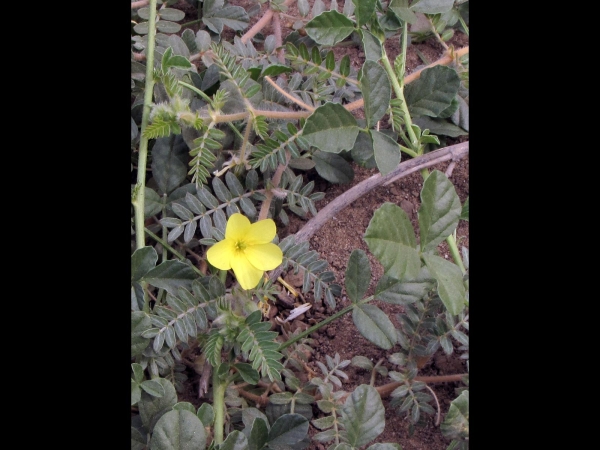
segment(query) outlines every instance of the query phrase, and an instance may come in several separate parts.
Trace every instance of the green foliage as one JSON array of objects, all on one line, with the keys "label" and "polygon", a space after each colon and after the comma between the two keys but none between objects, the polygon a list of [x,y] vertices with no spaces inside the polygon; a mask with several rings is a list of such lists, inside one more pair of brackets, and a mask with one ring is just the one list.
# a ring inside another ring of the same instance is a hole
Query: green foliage
[{"label": "green foliage", "polygon": [[[185,16],[173,0],[132,9],[131,138],[132,189],[131,318],[131,361],[132,449],[218,448],[224,450],[283,448],[306,449],[312,441],[326,443],[339,450],[366,447],[383,431],[385,412],[379,395],[373,386],[361,385],[352,392],[343,391],[351,361],[325,355],[325,361],[314,361],[321,373],[308,381],[304,375],[316,342],[277,317],[266,320],[266,301],[276,302],[278,292],[272,272],[249,292],[234,287],[228,274],[207,264],[206,250],[225,237],[228,218],[239,211],[252,221],[271,216],[279,230],[290,223],[289,212],[308,220],[318,215],[323,192],[315,192],[316,178],[339,184],[352,183],[354,162],[385,175],[397,169],[404,153],[416,159],[443,144],[446,137],[469,136],[469,54],[422,71],[417,80],[405,84],[406,55],[402,53],[390,62],[384,44],[391,38],[406,44],[431,39],[446,43],[456,31],[468,33],[468,2],[445,0],[340,1],[298,0],[293,32],[282,42],[274,35],[242,35],[263,2],[274,12],[288,11],[283,0],[250,2],[248,10],[221,0],[187,1],[198,13],[198,32],[179,24]],[[363,239],[385,271],[370,296],[371,266],[364,250],[353,250],[347,263],[344,282],[350,304],[336,313],[336,318],[351,311],[355,328],[370,342],[391,352],[388,359],[394,370],[356,354],[351,363],[376,375],[401,383],[392,393],[392,406],[416,424],[423,414],[435,414],[433,398],[424,382],[417,381],[418,361],[440,350],[468,360],[469,250],[455,243],[459,220],[469,220],[469,200],[462,205],[450,180],[442,172],[422,170],[424,180],[418,217],[418,236],[403,208],[387,202],[375,211]],[[342,289],[322,256],[292,234],[275,240],[284,254],[278,271],[302,274],[301,293],[335,311]],[[458,448],[468,447],[468,393],[465,389],[452,404],[440,431]],[[191,373],[199,378],[201,407],[179,399]],[[348,55],[337,57],[335,47],[358,44],[366,59],[360,68]],[[375,300],[403,306],[395,321],[370,301]],[[251,406],[253,395],[269,401],[264,413]],[[398,444],[376,443],[368,450],[398,450]],[[453,258],[438,253],[442,242],[447,241]],[[311,440],[308,435],[309,423],[320,430]],[[148,52],[148,36],[154,36],[154,52]],[[316,402],[321,416],[313,419],[312,405]],[[365,119],[356,119],[356,109],[362,107]],[[238,34],[228,41],[226,28]]]}]

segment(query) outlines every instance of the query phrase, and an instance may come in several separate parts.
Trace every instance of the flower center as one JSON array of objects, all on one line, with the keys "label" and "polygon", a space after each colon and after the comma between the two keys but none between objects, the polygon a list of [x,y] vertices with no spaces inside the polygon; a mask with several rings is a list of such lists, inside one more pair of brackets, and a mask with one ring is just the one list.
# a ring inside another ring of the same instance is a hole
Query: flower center
[{"label": "flower center", "polygon": [[246,243],[245,242],[240,240],[241,241],[236,241],[235,246],[235,251],[243,253],[246,247]]}]

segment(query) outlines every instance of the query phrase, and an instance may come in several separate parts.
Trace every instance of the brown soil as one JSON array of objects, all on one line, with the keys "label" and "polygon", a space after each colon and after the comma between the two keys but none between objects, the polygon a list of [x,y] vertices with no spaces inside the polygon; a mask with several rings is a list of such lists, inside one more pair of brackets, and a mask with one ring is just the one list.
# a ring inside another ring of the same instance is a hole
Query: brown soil
[{"label": "brown soil", "polygon": [[[335,216],[310,239],[310,247],[318,252],[329,264],[336,277],[336,282],[344,287],[344,269],[353,249],[362,249],[368,254],[371,265],[372,279],[367,295],[372,294],[377,281],[383,273],[382,267],[370,253],[363,236],[375,210],[385,202],[392,202],[402,207],[410,215],[418,237],[418,222],[417,211],[420,205],[421,175],[417,172],[398,180],[387,186],[378,187],[351,204]],[[383,358],[383,364],[390,370],[395,370],[393,365],[387,360],[387,356],[395,352],[395,348],[385,351],[368,342],[358,331],[352,321],[351,315],[347,314],[314,334],[317,343],[310,366],[314,371],[320,372],[314,361],[320,361],[326,364],[325,355],[334,356],[337,352],[343,360],[359,355],[365,356],[375,363]],[[445,450],[451,442],[442,436],[439,426],[435,424],[435,417],[425,415],[416,426],[412,426],[408,418],[397,413],[389,404],[390,399],[383,399],[386,408],[384,432],[373,442],[399,443],[403,450]],[[441,350],[418,371],[420,376],[461,374],[467,372],[464,362],[455,355],[448,357]],[[423,56],[429,64],[444,55],[444,48],[432,38],[425,42],[408,46],[407,69],[408,74],[424,63]],[[333,185],[318,178],[315,191],[325,192],[325,198],[315,204],[318,210],[356,184],[376,173],[376,169],[366,169],[353,164],[355,176],[353,182],[347,185]],[[467,157],[457,162],[449,176],[462,203],[469,196],[469,162]],[[439,402],[442,422],[452,400],[457,397],[456,389],[465,385],[460,382],[430,384]],[[343,389],[351,393],[359,384],[370,384],[370,372],[350,366],[345,369],[350,380],[343,380]],[[334,49],[336,60],[346,54],[350,55],[353,66],[358,70],[364,61],[364,53],[357,46]],[[299,231],[306,221],[290,213],[290,225],[279,229],[280,239]],[[303,321],[307,323],[311,319],[321,320],[331,315],[332,311],[317,304],[305,314]],[[197,377],[191,374],[189,379],[195,381],[181,396],[180,401],[189,401],[198,407]],[[461,221],[457,233],[459,246],[469,247],[469,228],[467,222]],[[401,311],[401,307],[376,301],[376,305],[388,314],[396,326],[395,314]],[[174,6],[188,13],[184,21],[197,19],[196,10],[183,0]],[[398,39],[390,39],[386,44],[386,50],[391,61],[400,52]],[[468,44],[468,37],[457,31],[449,44],[458,49]],[[344,289],[337,302],[335,312],[349,305]],[[241,6],[247,9],[256,2],[248,0],[232,0],[228,4]],[[261,8],[261,12],[251,18],[250,27],[260,19],[268,6],[265,2]],[[446,144],[450,145],[468,140],[468,136],[456,139],[446,138]],[[292,31],[287,26],[287,20],[281,20],[283,38]],[[390,383],[390,379],[377,375],[375,386]],[[445,243],[440,245],[440,256],[451,258]],[[327,446],[312,442],[309,450],[324,450]],[[449,166],[447,162],[430,168],[446,172]],[[223,38],[231,41],[234,32],[226,28]],[[265,37],[274,32],[269,24],[262,32]],[[287,14],[298,15],[295,4],[288,9]],[[311,424],[310,436],[318,432]],[[324,0],[325,6],[329,9],[330,0]],[[319,410],[315,407],[315,418],[319,417]],[[344,1],[338,1],[340,12]],[[284,311],[284,307],[278,306],[280,313]],[[196,32],[198,25],[191,27]]]}]

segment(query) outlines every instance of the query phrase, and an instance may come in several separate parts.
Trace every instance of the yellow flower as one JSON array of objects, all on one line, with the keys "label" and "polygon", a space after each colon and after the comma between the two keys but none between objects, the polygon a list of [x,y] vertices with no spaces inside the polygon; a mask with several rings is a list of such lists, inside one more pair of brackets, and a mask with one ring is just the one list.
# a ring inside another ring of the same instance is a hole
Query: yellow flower
[{"label": "yellow flower", "polygon": [[225,233],[225,239],[215,244],[207,250],[207,260],[215,267],[222,270],[233,269],[235,276],[243,289],[251,289],[257,286],[265,270],[275,269],[282,263],[283,253],[277,245],[271,242],[276,234],[275,222],[271,219],[261,220],[251,224],[248,218],[241,214],[235,213],[228,220]]}]

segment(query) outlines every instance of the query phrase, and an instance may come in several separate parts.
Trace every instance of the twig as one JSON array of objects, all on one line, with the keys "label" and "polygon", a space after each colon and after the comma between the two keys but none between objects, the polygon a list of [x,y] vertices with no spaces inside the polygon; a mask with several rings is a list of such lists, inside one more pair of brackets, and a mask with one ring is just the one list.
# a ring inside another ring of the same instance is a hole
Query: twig
[{"label": "twig", "polygon": [[[297,244],[308,240],[326,223],[336,214],[357,199],[379,186],[406,176],[421,169],[429,167],[451,159],[458,159],[463,157],[468,154],[469,146],[469,141],[433,151],[399,164],[397,168],[384,176],[378,173],[363,181],[348,190],[336,198],[319,211],[317,215],[310,219],[295,235],[295,240]],[[283,271],[281,267],[270,273],[270,280],[274,282]]]},{"label": "twig", "polygon": [[373,386],[374,386],[374,384],[377,372],[377,367],[379,367],[385,360],[385,358],[381,358],[376,364],[373,369],[371,374],[370,385]]},{"label": "twig", "polygon": [[268,76],[264,76],[264,79],[268,82],[279,92],[291,101],[295,103],[305,109],[312,112],[315,108],[294,97],[290,94],[284,90],[278,85]]},{"label": "twig", "polygon": [[[275,11],[271,9],[268,9],[260,20],[255,23],[255,25],[250,28],[241,38],[241,42],[245,44],[253,37],[265,27],[269,22],[275,13]],[[288,6],[293,0],[285,0],[284,5]]]},{"label": "twig", "polygon": [[131,5],[131,9],[139,8],[145,6],[149,4],[149,0],[138,0],[140,1],[132,2]]},{"label": "twig", "polygon": [[273,16],[272,26],[275,38],[275,46],[278,50],[277,51],[277,55],[278,59],[281,64],[285,64],[285,59],[283,50],[282,45],[282,40],[280,20],[280,14],[276,12]]},{"label": "twig", "polygon": [[456,164],[456,161],[452,161],[449,165],[445,172],[446,177],[450,177],[454,168]]},{"label": "twig", "polygon": [[469,53],[469,45],[458,50],[453,50],[449,51],[446,55],[434,62],[408,75],[404,79],[404,83],[406,84],[411,82],[419,78],[423,70],[433,67],[437,65],[445,65],[449,64],[453,61],[455,57],[460,57],[468,53]]},{"label": "twig", "polygon": [[438,426],[439,426],[441,418],[441,410],[439,402],[437,397],[435,393],[430,387],[425,384],[425,387],[430,391],[434,398],[437,406],[437,411],[435,425]]}]

